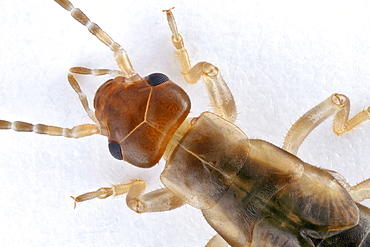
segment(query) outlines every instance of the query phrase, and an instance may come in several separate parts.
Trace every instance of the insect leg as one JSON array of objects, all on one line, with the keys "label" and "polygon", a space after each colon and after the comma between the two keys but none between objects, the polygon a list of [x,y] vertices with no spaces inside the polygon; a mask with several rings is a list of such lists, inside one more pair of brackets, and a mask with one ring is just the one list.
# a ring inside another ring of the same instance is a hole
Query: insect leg
[{"label": "insect leg", "polygon": [[94,198],[104,199],[110,196],[116,196],[121,195],[127,193],[126,202],[129,208],[138,213],[153,212],[168,211],[180,207],[185,204],[183,201],[167,189],[165,188],[153,191],[146,194],[143,194],[146,188],[146,183],[142,180],[133,180],[129,183],[127,183],[105,188],[101,188],[94,192],[89,192],[81,195],[77,197],[72,197],[75,201],[75,203],[93,199]]},{"label": "insect leg", "polygon": [[235,121],[237,115],[235,102],[232,94],[226,83],[223,79],[217,67],[207,62],[201,62],[192,67],[191,68],[190,59],[187,50],[184,45],[184,41],[182,35],[178,32],[176,22],[170,8],[169,10],[164,10],[167,16],[167,20],[172,33],[171,40],[176,49],[176,53],[181,63],[184,78],[187,82],[192,84],[198,82],[202,76],[204,79],[211,104],[216,114],[232,122]]},{"label": "insect leg", "polygon": [[82,67],[73,67],[71,68],[70,69],[70,73],[84,75],[100,76],[105,75],[110,75],[115,77],[120,76],[124,76],[123,72],[119,70],[103,69],[93,69]]},{"label": "insect leg", "polygon": [[334,94],[304,114],[290,129],[285,137],[283,149],[292,153],[292,154],[296,154],[299,147],[310,132],[330,116],[335,115],[333,126],[333,130],[337,135],[341,135],[350,131],[357,126],[370,119],[370,107],[358,113],[349,120],[350,104],[349,100],[344,94]]},{"label": "insect leg", "polygon": [[360,202],[366,199],[370,199],[370,179],[367,179],[354,186],[353,185],[350,189],[350,193],[354,201],[359,202]]},{"label": "insect leg", "polygon": [[68,80],[71,86],[75,91],[78,95],[83,107],[88,115],[94,122],[98,123],[98,121],[95,116],[94,111],[90,109],[86,96],[82,91],[77,81],[72,74],[89,75],[97,76],[106,75],[111,75],[115,77],[120,76],[124,76],[123,72],[119,70],[101,69],[92,69],[81,67],[72,67],[69,74],[68,75]]},{"label": "insect leg", "polygon": [[34,125],[29,123],[17,121],[13,122],[6,121],[4,120],[0,120],[0,129],[12,129],[19,132],[34,132],[38,134],[44,134],[54,136],[62,136],[72,138],[79,138],[96,134],[100,134],[100,130],[99,125],[93,124],[86,124],[75,126],[71,129],[45,125],[39,124]]},{"label": "insect leg", "polygon": [[218,234],[216,235],[210,239],[208,243],[207,242],[206,247],[225,247],[229,246],[227,242]]},{"label": "insect leg", "polygon": [[88,103],[86,96],[82,91],[77,81],[72,74],[89,75],[97,76],[106,75],[111,75],[115,77],[120,76],[124,76],[123,72],[119,70],[101,69],[92,69],[81,67],[72,67],[69,74],[68,75],[68,80],[71,86],[75,91],[78,95],[83,107],[88,115],[94,122],[98,123],[98,121],[95,116],[94,111],[91,110]]},{"label": "insect leg", "polygon": [[83,25],[87,27],[87,29],[103,43],[111,49],[114,53],[115,60],[127,79],[132,80],[137,80],[141,78],[133,69],[132,65],[128,56],[125,50],[117,43],[104,31],[95,23],[90,21],[88,17],[79,9],[74,7],[70,1],[66,0],[55,0],[58,4],[71,13],[72,17]]},{"label": "insect leg", "polygon": [[78,95],[81,103],[84,109],[90,118],[91,119],[95,122],[98,123],[98,119],[97,121],[94,111],[89,107],[89,104],[86,96],[81,89],[78,82],[77,81],[71,73],[68,74],[68,79],[69,83]]}]

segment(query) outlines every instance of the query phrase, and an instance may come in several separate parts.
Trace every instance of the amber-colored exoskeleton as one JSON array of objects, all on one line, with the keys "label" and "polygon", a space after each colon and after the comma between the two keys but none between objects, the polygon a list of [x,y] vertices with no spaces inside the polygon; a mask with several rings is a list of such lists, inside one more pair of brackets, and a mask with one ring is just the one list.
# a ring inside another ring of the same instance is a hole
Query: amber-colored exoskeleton
[{"label": "amber-colored exoskeleton", "polygon": [[[110,153],[116,158],[142,168],[152,167],[163,157],[167,162],[160,179],[166,188],[144,194],[146,181],[134,179],[130,182],[105,188],[73,197],[76,203],[96,198],[103,198],[125,194],[128,207],[138,213],[166,211],[188,204],[201,210],[205,218],[218,234],[209,241],[208,246],[370,246],[370,210],[358,203],[370,197],[370,179],[355,186],[349,186],[339,174],[307,164],[296,156],[299,147],[310,132],[328,117],[334,115],[334,132],[339,135],[344,134],[370,118],[370,107],[349,118],[349,98],[340,94],[334,94],[302,116],[289,130],[282,148],[262,140],[250,139],[233,123],[237,114],[234,100],[217,67],[205,61],[192,66],[182,37],[178,31],[171,9],[165,11],[172,34],[172,38],[185,80],[190,83],[196,83],[203,77],[214,112],[205,112],[195,118],[187,118],[190,108],[190,99],[184,91],[164,74],[156,73],[143,77],[134,71],[126,51],[83,13],[66,0],[55,0],[102,42],[112,50],[120,70],[92,69],[77,67],[71,68],[67,79],[77,93],[86,112],[95,123],[76,126],[70,129],[30,123],[0,121],[0,128],[34,132],[42,134],[80,138],[95,134],[101,134],[108,137]],[[104,83],[96,93],[94,101],[95,112],[91,109],[73,74],[98,76],[108,74],[116,77]]]}]

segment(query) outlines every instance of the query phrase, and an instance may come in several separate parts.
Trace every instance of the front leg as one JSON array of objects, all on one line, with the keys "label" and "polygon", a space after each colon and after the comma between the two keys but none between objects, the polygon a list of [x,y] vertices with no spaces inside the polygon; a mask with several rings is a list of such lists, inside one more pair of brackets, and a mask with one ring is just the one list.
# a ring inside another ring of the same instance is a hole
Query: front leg
[{"label": "front leg", "polygon": [[133,180],[129,183],[114,185],[111,187],[101,188],[96,191],[83,194],[77,197],[72,197],[75,201],[75,207],[77,202],[80,202],[93,199],[95,198],[104,199],[110,196],[116,196],[128,193],[127,194],[126,199],[127,206],[134,211],[138,213],[155,212],[168,211],[180,207],[185,204],[182,200],[171,192],[166,188],[160,189],[150,192],[146,194],[143,194],[146,188],[146,182],[142,180]]},{"label": "front leg", "polygon": [[187,50],[184,45],[184,41],[182,35],[178,32],[176,23],[173,15],[171,9],[163,11],[167,13],[167,20],[172,33],[171,40],[176,49],[176,53],[182,65],[182,74],[187,82],[193,84],[198,82],[202,76],[204,79],[211,105],[215,113],[231,122],[235,121],[237,114],[235,102],[232,94],[226,83],[223,79],[218,68],[215,66],[207,62],[202,62],[198,63],[192,67],[191,65],[189,56]]}]

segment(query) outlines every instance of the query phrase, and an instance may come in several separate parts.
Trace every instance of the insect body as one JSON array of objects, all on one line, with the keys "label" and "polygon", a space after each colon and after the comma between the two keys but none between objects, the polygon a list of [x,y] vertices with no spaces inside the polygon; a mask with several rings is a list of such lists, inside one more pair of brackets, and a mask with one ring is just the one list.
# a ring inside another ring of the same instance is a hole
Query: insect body
[{"label": "insect body", "polygon": [[[197,118],[186,119],[190,108],[190,102],[185,92],[165,75],[157,73],[142,77],[134,71],[126,52],[101,29],[68,1],[56,0],[61,6],[71,12],[73,17],[88,28],[90,32],[112,50],[120,70],[94,70],[78,67],[72,68],[68,77],[70,84],[78,94],[84,108],[95,124],[80,125],[70,129],[17,122],[0,121],[1,128],[78,138],[95,134],[108,136],[110,152],[114,157],[140,167],[152,167],[163,156],[167,162],[160,179],[166,187],[143,195],[147,183],[141,179],[87,193],[74,198],[76,202],[125,194],[128,207],[139,213],[165,211],[189,204],[201,210],[207,221],[218,233],[207,245],[212,246],[332,246],[346,245],[363,246],[369,245],[369,209],[357,203],[369,197],[369,179],[353,187],[349,186],[338,174],[306,164],[295,155],[299,147],[308,134],[325,119],[335,114],[334,131],[338,134],[346,133],[369,118],[369,107],[348,120],[349,100],[345,95],[334,94],[301,117],[290,129],[281,148],[262,140],[250,139],[235,125],[236,109],[233,97],[217,68],[211,64],[204,62],[191,66],[189,57],[171,11],[166,11],[169,25],[173,35],[172,40],[181,63],[185,79],[190,83],[195,83],[203,76],[214,112],[204,112]],[[94,101],[95,112],[91,110],[73,74],[85,74],[96,75],[111,74],[117,76],[102,85],[97,92]]]}]

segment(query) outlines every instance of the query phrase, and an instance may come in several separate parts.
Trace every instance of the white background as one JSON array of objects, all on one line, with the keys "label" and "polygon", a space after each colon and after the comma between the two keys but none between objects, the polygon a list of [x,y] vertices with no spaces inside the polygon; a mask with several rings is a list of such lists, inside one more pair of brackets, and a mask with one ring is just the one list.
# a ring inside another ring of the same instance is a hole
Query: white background
[{"label": "white background", "polygon": [[[370,5],[364,1],[257,1],[227,1],[199,1],[189,0],[183,3],[168,1],[111,0],[107,1],[75,0],[74,5],[79,7],[127,50],[135,69],[142,75],[160,71],[165,73],[187,91],[192,98],[192,117],[210,108],[202,83],[188,86],[181,77],[179,64],[175,57],[163,9],[175,7],[174,13],[180,30],[184,37],[193,62],[205,60],[213,63],[219,67],[234,94],[238,107],[238,124],[250,138],[260,138],[281,146],[288,128],[305,112],[335,92],[344,93],[352,100],[352,114],[370,105],[370,25]],[[86,202],[73,209],[73,202],[70,197],[105,186],[126,182],[134,178],[146,179],[150,190],[160,188],[159,176],[163,163],[147,171],[112,159],[107,148],[107,140],[102,136],[93,136],[78,140],[9,131],[0,131],[0,243],[4,246],[203,246],[215,234],[203,219],[199,211],[188,206],[169,212],[138,215],[126,208],[124,197]],[[25,121],[67,127],[90,122],[73,90],[69,86],[66,79],[68,69],[73,66],[83,66],[93,68],[116,68],[111,51],[90,34],[85,28],[71,18],[68,12],[52,1],[0,1],[0,119]],[[370,122],[339,138],[333,134],[331,118],[315,130],[303,144],[298,154],[305,162],[338,171],[353,185],[370,176],[369,160],[370,150]],[[109,77],[95,78],[80,78],[84,92],[92,97],[96,88]]]}]

